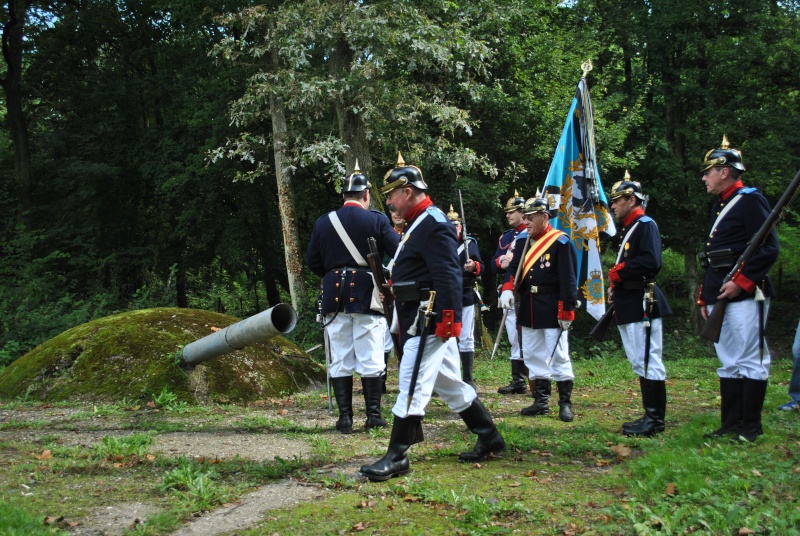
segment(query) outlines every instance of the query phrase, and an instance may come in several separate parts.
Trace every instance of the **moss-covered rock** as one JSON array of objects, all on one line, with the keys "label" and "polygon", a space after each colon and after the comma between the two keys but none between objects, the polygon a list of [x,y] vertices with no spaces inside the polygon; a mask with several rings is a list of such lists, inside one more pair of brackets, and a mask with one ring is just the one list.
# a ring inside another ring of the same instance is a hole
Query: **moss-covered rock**
[{"label": "moss-covered rock", "polygon": [[123,313],[99,319],[73,328],[45,342],[17,360],[0,373],[0,398],[24,397],[52,401],[72,399],[117,401],[125,397],[129,399],[146,398],[159,393],[165,388],[186,401],[240,402],[293,393],[325,384],[324,370],[292,343],[280,336],[213,359],[195,367],[190,367],[182,363],[180,356],[183,346],[239,321],[234,317],[202,310],[175,308],[158,308]]}]

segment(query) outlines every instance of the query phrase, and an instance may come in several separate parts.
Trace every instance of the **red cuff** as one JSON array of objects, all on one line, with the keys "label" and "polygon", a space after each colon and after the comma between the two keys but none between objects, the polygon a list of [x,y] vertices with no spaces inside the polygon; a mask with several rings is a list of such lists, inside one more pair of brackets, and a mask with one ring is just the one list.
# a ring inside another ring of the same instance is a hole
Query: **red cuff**
[{"label": "red cuff", "polygon": [[740,287],[749,294],[753,294],[757,285],[752,281],[740,273],[742,272],[738,272],[733,276],[732,280],[736,285]]},{"label": "red cuff", "polygon": [[574,321],[575,317],[575,310],[564,310],[564,305],[563,301],[558,301],[558,312],[557,316],[558,320],[565,320]]},{"label": "red cuff", "polygon": [[454,322],[454,310],[443,310],[441,313],[441,321],[436,324],[435,336],[447,339],[451,337],[458,337],[461,332],[461,323]]},{"label": "red cuff", "polygon": [[509,290],[513,291],[514,289],[514,280],[513,282],[514,277],[512,276],[511,275],[511,280],[507,282],[504,283],[501,288],[501,292],[504,291]]},{"label": "red cuff", "polygon": [[624,268],[625,263],[623,262],[612,267],[609,271],[609,280],[613,283],[621,283],[623,279],[619,276],[618,271]]},{"label": "red cuff", "polygon": [[700,285],[697,298],[696,299],[696,305],[700,306],[704,306],[706,305],[705,301],[701,299],[703,289],[702,285]]},{"label": "red cuff", "polygon": [[482,264],[479,262],[475,262],[475,268],[474,273],[477,277],[478,276],[481,274],[482,268]]},{"label": "red cuff", "polygon": [[500,263],[500,257],[497,257],[494,262],[497,268],[503,269]]}]

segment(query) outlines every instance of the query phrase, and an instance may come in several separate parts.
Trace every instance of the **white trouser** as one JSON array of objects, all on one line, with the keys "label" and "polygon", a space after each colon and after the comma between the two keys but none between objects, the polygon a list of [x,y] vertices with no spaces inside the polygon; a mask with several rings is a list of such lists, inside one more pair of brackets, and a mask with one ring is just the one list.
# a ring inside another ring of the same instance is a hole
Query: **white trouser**
[{"label": "white trouser", "polygon": [[330,322],[325,329],[330,342],[331,360],[330,374],[331,378],[352,376],[354,371],[362,377],[377,377],[382,375],[385,367],[383,356],[384,339],[387,328],[385,318],[379,315],[363,314],[346,314],[341,312],[331,321],[333,313],[326,314],[326,322]]},{"label": "white trouser", "polygon": [[[765,341],[762,360],[759,356],[758,308],[754,298],[737,302],[728,303],[724,315],[719,342],[714,344],[720,362],[722,366],[717,369],[718,376],[722,378],[735,378],[744,377],[755,380],[768,380],[771,363],[771,357]],[[770,299],[766,299],[764,306],[764,318],[766,319]],[[708,314],[713,310],[713,306],[708,306]]]},{"label": "white trouser", "polygon": [[389,329],[386,329],[385,332],[384,342],[384,346],[383,349],[386,354],[386,352],[390,352],[393,350],[394,346],[393,340]]},{"label": "white trouser", "polygon": [[471,305],[462,308],[462,323],[461,332],[458,341],[458,346],[459,352],[474,352],[474,334],[475,306]]},{"label": "white trouser", "polygon": [[460,361],[457,344],[454,337],[443,343],[436,335],[428,335],[426,341],[420,365],[418,377],[410,407],[406,409],[411,378],[419,346],[420,336],[412,337],[406,341],[403,347],[403,358],[400,364],[399,375],[399,394],[392,411],[396,416],[404,418],[410,415],[424,416],[426,407],[435,391],[450,409],[458,413],[468,408],[477,397],[475,390],[461,379]]},{"label": "white trouser", "polygon": [[560,328],[538,329],[522,327],[522,354],[529,373],[529,379],[548,379],[558,381],[574,380],[574,375],[569,355],[568,332],[560,330]]},{"label": "white trouser", "polygon": [[666,370],[662,360],[663,350],[662,339],[663,327],[661,318],[651,319],[649,358],[647,373],[645,376],[644,364],[645,344],[645,330],[643,322],[636,322],[620,325],[618,327],[627,358],[631,365],[634,373],[638,376],[653,380],[666,380]]},{"label": "white trouser", "polygon": [[520,360],[523,358],[520,354],[520,344],[516,322],[516,312],[513,308],[509,310],[506,318],[505,327],[510,345],[511,350],[510,355],[510,360]]}]

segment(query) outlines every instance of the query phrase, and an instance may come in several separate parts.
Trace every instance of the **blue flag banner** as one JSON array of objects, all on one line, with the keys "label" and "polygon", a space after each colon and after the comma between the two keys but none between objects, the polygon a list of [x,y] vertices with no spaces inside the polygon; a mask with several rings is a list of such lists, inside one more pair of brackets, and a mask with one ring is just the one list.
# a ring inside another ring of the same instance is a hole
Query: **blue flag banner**
[{"label": "blue flag banner", "polygon": [[576,249],[578,266],[577,277],[579,296],[587,312],[598,320],[605,311],[605,297],[603,271],[600,258],[599,233],[603,232],[610,236],[616,235],[616,228],[610,215],[606,196],[603,190],[596,160],[593,123],[593,111],[586,79],[581,77],[545,182],[544,194],[551,210],[558,209],[558,217],[550,221],[553,226],[567,233]]}]

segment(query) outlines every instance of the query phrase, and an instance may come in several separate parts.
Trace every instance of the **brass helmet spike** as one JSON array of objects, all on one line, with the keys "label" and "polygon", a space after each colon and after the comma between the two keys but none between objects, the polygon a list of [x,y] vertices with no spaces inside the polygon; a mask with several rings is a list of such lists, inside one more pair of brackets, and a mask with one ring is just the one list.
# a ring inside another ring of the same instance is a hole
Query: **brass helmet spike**
[{"label": "brass helmet spike", "polygon": [[730,167],[738,170],[743,173],[746,169],[743,163],[743,158],[741,152],[737,149],[732,148],[726,134],[724,133],[720,149],[712,149],[706,153],[704,160],[701,165],[701,172],[705,173],[708,170],[713,167]]},{"label": "brass helmet spike", "polygon": [[631,176],[628,169],[626,169],[624,174],[623,181],[629,181],[631,180]]},{"label": "brass helmet spike", "polygon": [[353,173],[356,174],[362,173],[359,167],[359,164],[358,159],[356,159]]},{"label": "brass helmet spike", "polygon": [[517,189],[515,189],[514,192],[514,196],[515,198],[520,197],[519,193]]},{"label": "brass helmet spike", "polygon": [[723,137],[722,142],[720,148],[723,149],[729,149],[730,147],[730,143],[728,139],[727,138],[726,134],[723,134]]},{"label": "brass helmet spike", "polygon": [[536,193],[535,197],[537,198],[541,198],[542,196],[541,190],[537,187]]},{"label": "brass helmet spike", "polygon": [[450,209],[447,215],[448,218],[452,223],[457,225],[461,223],[459,215],[457,212],[456,213],[452,204],[450,204]]},{"label": "brass helmet spike", "polygon": [[404,167],[406,164],[399,150],[398,152],[398,157],[396,165],[396,167]]}]

